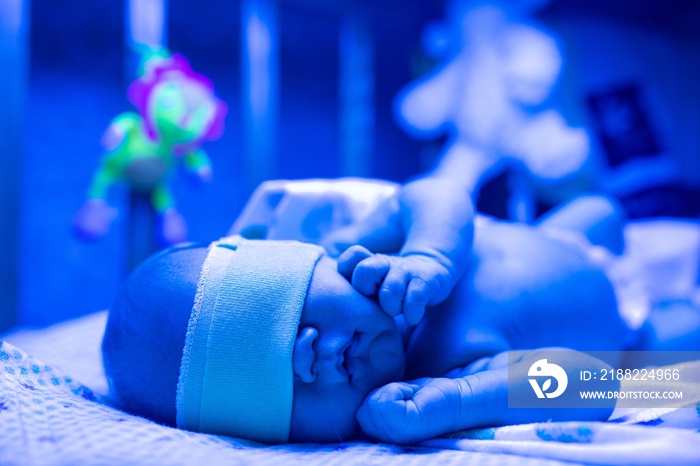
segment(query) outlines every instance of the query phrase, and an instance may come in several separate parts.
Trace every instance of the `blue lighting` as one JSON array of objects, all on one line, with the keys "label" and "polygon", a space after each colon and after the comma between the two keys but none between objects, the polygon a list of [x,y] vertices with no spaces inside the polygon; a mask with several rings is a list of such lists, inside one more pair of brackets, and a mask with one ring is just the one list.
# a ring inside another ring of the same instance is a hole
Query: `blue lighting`
[{"label": "blue lighting", "polygon": [[[0,117],[2,170],[0,231],[6,248],[2,250],[3,290],[18,289],[13,314],[27,324],[46,324],[108,306],[126,272],[128,196],[116,187],[111,199],[122,215],[115,220],[113,234],[94,244],[78,243],[69,227],[83,200],[92,173],[101,156],[100,140],[112,117],[130,108],[126,96],[127,77],[135,72],[133,49],[163,45],[188,58],[194,69],[209,77],[229,108],[224,137],[206,146],[214,169],[211,184],[194,189],[185,175],[172,186],[194,241],[208,241],[227,231],[256,187],[265,180],[368,176],[401,183],[428,171],[471,177],[481,210],[499,217],[531,221],[553,206],[582,192],[601,191],[619,199],[632,218],[658,216],[697,217],[700,160],[697,134],[700,114],[692,103],[699,101],[697,52],[699,40],[692,19],[698,18],[697,8],[678,2],[620,0],[616,2],[462,0],[410,1],[390,14],[378,4],[295,0],[192,1],[130,0],[123,2],[72,2],[65,0],[0,0],[0,100],[5,110]],[[34,292],[36,283],[45,284],[43,293]]]}]

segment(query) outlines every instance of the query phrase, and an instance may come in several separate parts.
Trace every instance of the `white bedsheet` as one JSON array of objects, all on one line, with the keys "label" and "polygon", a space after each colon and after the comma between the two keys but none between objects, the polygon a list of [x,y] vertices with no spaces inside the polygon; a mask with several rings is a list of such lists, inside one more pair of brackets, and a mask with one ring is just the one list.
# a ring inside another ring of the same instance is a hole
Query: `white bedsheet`
[{"label": "white bedsheet", "polygon": [[[260,464],[309,465],[319,464],[446,465],[551,465],[592,463],[609,464],[700,464],[700,407],[695,399],[688,409],[618,412],[614,423],[549,423],[467,431],[448,438],[436,439],[419,446],[406,447],[358,442],[325,445],[301,444],[266,446],[243,440],[181,431],[121,412],[103,403],[107,388],[101,363],[100,346],[106,315],[102,312],[42,330],[19,330],[5,336],[0,351],[0,465],[138,465],[143,464],[176,465]],[[700,381],[700,364],[692,363],[691,370],[683,370]]]},{"label": "white bedsheet", "polygon": [[108,390],[101,362],[100,346],[106,319],[106,312],[101,312],[41,330],[19,330],[6,335],[0,349],[0,466],[85,465],[157,465],[161,466],[239,464],[262,465],[399,465],[403,466],[432,464],[447,465],[554,465],[570,464],[557,461],[528,460],[508,454],[475,453],[432,447],[405,447],[357,442],[324,445],[298,444],[267,446],[243,440],[181,431],[121,412],[100,402]]}]

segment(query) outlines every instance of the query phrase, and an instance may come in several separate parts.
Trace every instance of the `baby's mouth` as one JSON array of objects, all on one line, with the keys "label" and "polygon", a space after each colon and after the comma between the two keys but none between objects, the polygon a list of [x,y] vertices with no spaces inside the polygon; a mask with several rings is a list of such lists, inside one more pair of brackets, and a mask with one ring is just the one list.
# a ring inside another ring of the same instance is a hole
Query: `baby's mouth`
[{"label": "baby's mouth", "polygon": [[347,374],[349,383],[352,384],[359,374],[360,365],[358,363],[358,351],[360,344],[360,334],[356,331],[346,345],[344,350],[340,355],[340,361],[341,365]]}]

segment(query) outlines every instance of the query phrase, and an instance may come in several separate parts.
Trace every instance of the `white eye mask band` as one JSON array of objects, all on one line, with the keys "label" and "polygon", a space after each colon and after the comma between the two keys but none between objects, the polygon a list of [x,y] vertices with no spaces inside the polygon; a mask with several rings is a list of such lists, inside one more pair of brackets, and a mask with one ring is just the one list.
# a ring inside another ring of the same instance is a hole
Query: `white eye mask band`
[{"label": "white eye mask band", "polygon": [[231,235],[211,244],[201,272],[188,326],[177,391],[177,426],[189,430],[239,437],[271,443],[288,441],[292,410],[293,386],[292,352],[301,314],[310,280],[316,263],[324,252],[321,247],[292,241],[254,241]]}]

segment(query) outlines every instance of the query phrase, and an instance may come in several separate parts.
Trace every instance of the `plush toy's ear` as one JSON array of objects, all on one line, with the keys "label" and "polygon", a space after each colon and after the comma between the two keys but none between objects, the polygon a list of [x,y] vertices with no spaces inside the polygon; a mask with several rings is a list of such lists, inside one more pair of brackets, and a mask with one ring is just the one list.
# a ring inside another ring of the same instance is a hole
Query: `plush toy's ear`
[{"label": "plush toy's ear", "polygon": [[142,117],[146,133],[150,139],[154,140],[158,137],[157,132],[153,123],[147,115],[148,109],[148,101],[149,95],[153,86],[142,79],[137,79],[128,86],[127,93],[128,100],[136,107],[138,112]]},{"label": "plush toy's ear", "polygon": [[458,73],[459,65],[455,59],[443,67],[403,89],[397,96],[394,102],[394,110],[396,119],[407,132],[417,137],[431,138],[443,132],[446,124],[452,120],[454,104],[456,99],[455,92],[457,86],[460,81]]},{"label": "plush toy's ear", "polygon": [[207,132],[202,138],[210,141],[219,139],[223,135],[224,129],[224,119],[228,112],[228,106],[222,101],[216,98],[215,105],[215,115],[213,120]]},{"label": "plush toy's ear", "polygon": [[130,84],[127,90],[127,96],[129,101],[141,112],[142,109],[145,108],[147,97],[148,91],[149,91],[147,83],[142,80],[136,80]]}]

